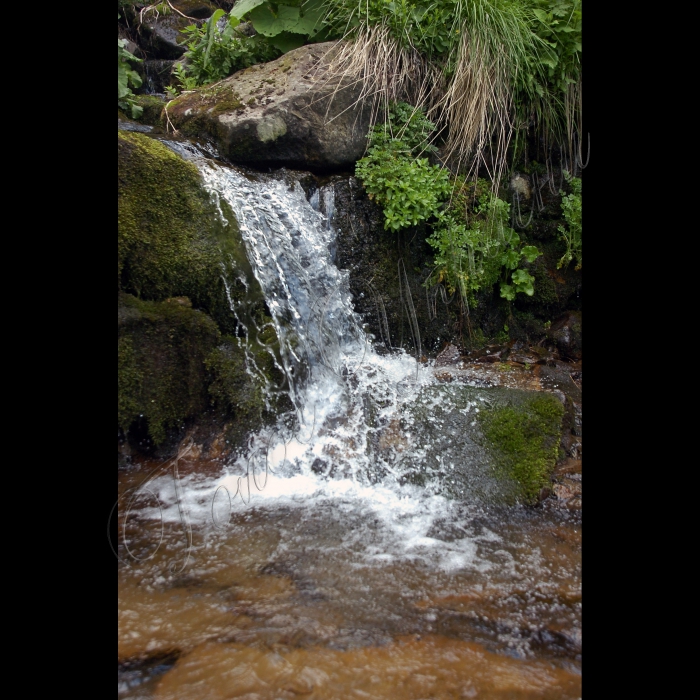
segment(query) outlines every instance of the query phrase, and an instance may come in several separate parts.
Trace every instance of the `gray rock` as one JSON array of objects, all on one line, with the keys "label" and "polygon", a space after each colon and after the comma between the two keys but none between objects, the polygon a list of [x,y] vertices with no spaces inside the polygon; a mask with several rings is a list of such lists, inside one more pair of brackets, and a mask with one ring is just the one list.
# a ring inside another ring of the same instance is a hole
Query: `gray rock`
[{"label": "gray rock", "polygon": [[219,83],[182,96],[170,104],[168,112],[173,125],[184,133],[214,141],[222,154],[238,163],[323,169],[349,167],[364,154],[371,111],[358,102],[361,86],[344,84],[328,77],[328,61],[337,42],[326,42],[298,48],[271,62],[240,71]]}]

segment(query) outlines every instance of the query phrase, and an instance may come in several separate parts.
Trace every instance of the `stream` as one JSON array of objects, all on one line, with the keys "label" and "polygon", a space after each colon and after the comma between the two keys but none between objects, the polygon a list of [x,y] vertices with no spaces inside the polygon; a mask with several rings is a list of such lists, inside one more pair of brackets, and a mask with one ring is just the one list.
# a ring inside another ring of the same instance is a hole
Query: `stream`
[{"label": "stream", "polygon": [[[485,467],[477,446],[465,444],[443,416],[453,397],[437,391],[432,366],[400,350],[379,354],[352,303],[347,273],[334,266],[333,186],[322,187],[308,196],[292,171],[256,175],[217,163],[195,147],[177,140],[164,143],[196,164],[213,199],[234,212],[257,283],[262,289],[278,343],[265,344],[265,327],[247,314],[244,301],[234,305],[249,372],[261,381],[268,406],[281,406],[275,423],[250,436],[248,445],[225,464],[200,458],[196,445],[184,445],[176,459],[160,462],[144,460],[119,470],[119,497],[113,513],[118,535],[113,545],[119,564],[118,698],[163,700],[405,698],[533,698],[572,699],[581,697],[581,512],[499,504],[499,485]],[[265,347],[283,380],[274,383],[257,367],[255,351]],[[415,407],[422,407],[444,439],[420,427]],[[469,479],[457,486],[450,474],[456,462],[468,465]],[[458,405],[465,417],[477,415],[482,397]],[[224,276],[239,274],[224,266]]]}]

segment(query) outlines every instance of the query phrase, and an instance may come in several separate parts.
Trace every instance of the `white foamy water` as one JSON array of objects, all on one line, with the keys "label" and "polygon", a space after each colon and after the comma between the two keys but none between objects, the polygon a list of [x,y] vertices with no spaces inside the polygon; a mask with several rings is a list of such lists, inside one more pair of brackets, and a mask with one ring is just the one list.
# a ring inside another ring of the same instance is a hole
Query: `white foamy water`
[{"label": "white foamy water", "polygon": [[[414,358],[403,352],[378,355],[353,308],[347,273],[334,265],[332,252],[336,236],[332,222],[334,191],[332,186],[321,187],[308,197],[291,171],[275,176],[248,176],[203,157],[191,146],[168,144],[196,163],[226,225],[223,201],[233,210],[257,281],[262,289],[280,346],[268,350],[285,381],[276,387],[257,366],[252,346],[264,329],[252,321],[244,308],[232,301],[232,307],[245,333],[240,342],[247,352],[248,371],[264,383],[267,396],[285,392],[293,409],[279,416],[278,423],[251,436],[247,449],[230,463],[218,480],[190,477],[180,481],[166,475],[158,479],[160,508],[153,509],[150,516],[219,528],[233,513],[252,508],[327,508],[374,522],[381,530],[380,541],[365,550],[365,556],[377,560],[405,557],[424,559],[446,569],[480,565],[475,560],[476,542],[465,535],[447,543],[429,535],[436,521],[457,517],[462,506],[443,496],[433,482],[416,486],[402,478],[409,453],[414,465],[429,446],[412,442],[410,409],[422,388],[435,381]],[[448,473],[455,466],[437,456],[441,471]],[[395,431],[400,419],[404,420],[400,440]]]}]

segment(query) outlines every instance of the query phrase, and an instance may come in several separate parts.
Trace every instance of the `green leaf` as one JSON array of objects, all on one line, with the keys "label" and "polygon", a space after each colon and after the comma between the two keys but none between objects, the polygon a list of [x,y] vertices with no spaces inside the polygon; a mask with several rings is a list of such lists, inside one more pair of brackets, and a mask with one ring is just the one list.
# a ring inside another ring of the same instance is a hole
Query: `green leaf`
[{"label": "green leaf", "polygon": [[500,286],[500,296],[512,302],[515,298],[515,292],[514,288],[510,285],[505,284],[501,283]]},{"label": "green leaf", "polygon": [[543,254],[534,246],[525,246],[521,251],[527,262],[532,263],[536,258]]},{"label": "green leaf", "polygon": [[270,44],[284,53],[304,45],[305,37],[300,34],[289,32],[283,32],[271,38],[269,42]]},{"label": "green leaf", "polygon": [[250,12],[250,11],[266,2],[268,0],[239,0],[229,13],[233,17],[240,20],[246,14]]},{"label": "green leaf", "polygon": [[277,23],[277,19],[268,3],[256,7],[248,15],[256,31],[266,37],[274,37],[282,31]]},{"label": "green leaf", "polygon": [[520,261],[520,255],[516,250],[510,249],[504,253],[501,257],[501,264],[505,266],[509,269],[515,269]]}]

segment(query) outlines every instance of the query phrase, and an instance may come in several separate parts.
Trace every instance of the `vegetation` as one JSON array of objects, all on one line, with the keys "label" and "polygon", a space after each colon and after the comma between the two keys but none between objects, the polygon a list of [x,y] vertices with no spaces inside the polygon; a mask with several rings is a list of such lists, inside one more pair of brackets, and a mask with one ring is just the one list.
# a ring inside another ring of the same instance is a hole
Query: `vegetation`
[{"label": "vegetation", "polygon": [[436,151],[429,141],[435,125],[426,118],[421,110],[404,103],[390,103],[386,121],[370,130],[368,154],[357,163],[356,173],[371,197],[383,207],[386,229],[397,230],[429,220],[433,225],[428,242],[435,250],[435,269],[426,282],[427,287],[443,283],[450,293],[458,292],[467,306],[479,289],[488,288],[500,281],[500,296],[512,302],[518,291],[532,297],[534,277],[519,265],[524,261],[531,263],[541,254],[535,246],[522,244],[519,234],[509,226],[510,205],[493,194],[484,179],[469,184],[464,176],[451,177],[447,169],[439,165],[431,165],[421,154]]},{"label": "vegetation", "polygon": [[437,165],[430,165],[428,159],[419,157],[422,152],[435,150],[426,142],[435,127],[420,112],[404,102],[390,105],[389,118],[384,124],[374,127],[369,136],[370,146],[367,155],[356,164],[356,174],[372,198],[382,205],[385,218],[385,228],[395,230],[414,225],[435,215],[439,205],[449,195],[449,171]]},{"label": "vegetation", "polygon": [[335,62],[335,72],[363,80],[363,98],[373,99],[377,116],[391,101],[404,100],[426,109],[426,115],[437,123],[445,141],[445,153],[453,162],[453,169],[473,175],[481,165],[485,168],[497,191],[497,184],[505,168],[512,137],[532,127],[551,146],[568,150],[571,162],[581,130],[581,0],[436,0],[428,4],[420,0],[369,0],[360,4],[350,0],[332,0],[323,21],[350,41]]},{"label": "vegetation", "polygon": [[[317,34],[315,27],[320,24],[320,16],[323,11],[319,0],[291,0],[286,4],[272,4],[263,0],[242,0],[227,14],[219,8],[201,27],[194,24],[187,26],[183,31],[188,49],[184,55],[185,63],[179,63],[174,71],[180,86],[169,86],[168,91],[174,97],[181,89],[190,90],[199,86],[219,81],[237,71],[255,64],[269,61],[290,50],[301,46]],[[245,15],[256,32],[252,37],[244,31],[241,20]]]},{"label": "vegetation", "polygon": [[581,178],[572,177],[568,172],[564,171],[565,177],[571,188],[570,195],[560,191],[562,198],[562,210],[567,226],[558,225],[558,230],[567,247],[565,254],[558,263],[557,267],[567,266],[572,259],[576,260],[575,270],[580,270],[582,266],[582,182]]},{"label": "vegetation", "polygon": [[496,469],[502,476],[509,477],[519,485],[520,492],[519,496],[524,502],[535,503],[541,488],[547,485],[558,455],[564,407],[556,397],[550,394],[542,393],[536,395],[522,405],[501,406],[480,412],[477,417],[495,463]]},{"label": "vegetation", "polygon": [[141,60],[135,56],[126,49],[127,40],[123,39],[118,39],[118,108],[125,110],[129,110],[133,119],[140,117],[143,111],[142,107],[135,103],[132,87],[137,88],[141,86],[142,80],[139,74],[130,66],[130,62],[141,62]]}]

